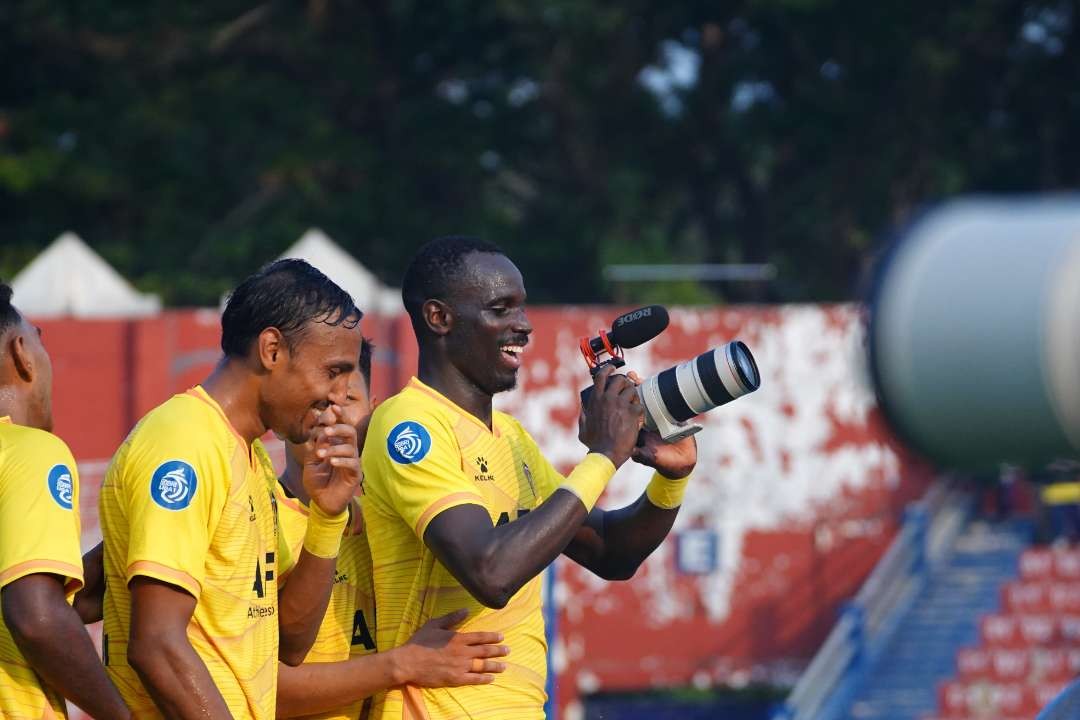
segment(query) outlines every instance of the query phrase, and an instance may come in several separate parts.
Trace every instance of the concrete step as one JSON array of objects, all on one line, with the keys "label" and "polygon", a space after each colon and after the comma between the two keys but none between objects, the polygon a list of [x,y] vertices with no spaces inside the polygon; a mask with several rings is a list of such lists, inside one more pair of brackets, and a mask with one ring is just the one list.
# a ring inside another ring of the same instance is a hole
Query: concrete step
[{"label": "concrete step", "polygon": [[846,720],[916,720],[937,709],[937,684],[955,675],[955,656],[958,648],[978,642],[978,618],[999,608],[1000,586],[1018,575],[1018,556],[1029,543],[1022,528],[1007,525],[993,526],[982,523],[971,523],[957,540],[952,558],[932,575],[922,595],[901,623],[890,645],[867,675],[867,681],[848,711]]}]

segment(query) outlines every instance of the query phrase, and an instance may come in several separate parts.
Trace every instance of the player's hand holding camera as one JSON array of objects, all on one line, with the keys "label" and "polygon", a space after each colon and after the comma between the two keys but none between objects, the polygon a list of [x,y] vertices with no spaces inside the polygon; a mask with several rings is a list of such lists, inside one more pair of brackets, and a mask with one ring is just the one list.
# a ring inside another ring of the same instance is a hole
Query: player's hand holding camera
[{"label": "player's hand holding camera", "polygon": [[579,420],[579,439],[591,452],[606,455],[617,468],[632,456],[643,421],[643,410],[635,384],[624,375],[614,373],[615,368],[608,366],[599,370],[594,377],[593,391],[586,402]]},{"label": "player's hand holding camera", "polygon": [[[666,479],[679,479],[689,476],[696,465],[697,455],[696,438],[692,434],[673,441],[666,441],[658,431],[643,427],[640,432],[631,459],[635,462],[653,468]],[[632,370],[627,376],[636,386],[640,386],[643,380]]]}]

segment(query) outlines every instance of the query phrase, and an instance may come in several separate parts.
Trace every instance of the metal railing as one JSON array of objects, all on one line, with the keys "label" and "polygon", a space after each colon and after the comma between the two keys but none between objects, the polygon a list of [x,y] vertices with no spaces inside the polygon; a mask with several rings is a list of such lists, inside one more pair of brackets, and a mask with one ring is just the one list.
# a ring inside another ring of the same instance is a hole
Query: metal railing
[{"label": "metal railing", "polygon": [[943,479],[936,483],[921,500],[908,506],[901,529],[854,599],[844,605],[835,626],[802,675],[783,705],[772,714],[773,720],[834,720],[848,708],[869,669],[888,643],[903,617],[927,582],[929,571],[946,557],[970,514],[971,500],[951,482]]}]

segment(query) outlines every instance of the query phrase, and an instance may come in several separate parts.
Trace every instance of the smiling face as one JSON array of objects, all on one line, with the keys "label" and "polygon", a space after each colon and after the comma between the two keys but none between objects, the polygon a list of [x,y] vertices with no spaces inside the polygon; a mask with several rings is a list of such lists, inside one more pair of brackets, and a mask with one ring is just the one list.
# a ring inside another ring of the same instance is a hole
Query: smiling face
[{"label": "smiling face", "polygon": [[532,330],[525,312],[526,293],[521,273],[509,259],[501,254],[474,252],[462,259],[465,270],[449,301],[454,323],[445,338],[447,357],[456,368],[479,389],[490,395],[512,389],[516,384],[522,355]]},{"label": "smiling face", "polygon": [[[353,425],[357,429],[359,450],[362,450],[367,428],[367,423],[372,411],[368,380],[358,366],[348,376],[345,399],[340,405],[342,411],[341,422]],[[310,453],[315,450],[312,442],[301,443],[287,442],[287,466],[286,475],[291,475],[293,479],[286,485],[292,493],[302,493],[302,485],[300,480],[301,468]],[[313,410],[312,415],[318,416]]]},{"label": "smiling face", "polygon": [[262,350],[271,361],[266,364],[268,373],[262,385],[261,397],[262,415],[267,426],[279,435],[294,443],[303,443],[310,437],[320,412],[333,403],[342,405],[346,402],[350,386],[357,375],[357,364],[362,336],[358,326],[332,325],[322,322],[311,322],[291,350],[281,341],[275,348],[272,337],[268,342],[262,335],[259,343],[265,343]]}]

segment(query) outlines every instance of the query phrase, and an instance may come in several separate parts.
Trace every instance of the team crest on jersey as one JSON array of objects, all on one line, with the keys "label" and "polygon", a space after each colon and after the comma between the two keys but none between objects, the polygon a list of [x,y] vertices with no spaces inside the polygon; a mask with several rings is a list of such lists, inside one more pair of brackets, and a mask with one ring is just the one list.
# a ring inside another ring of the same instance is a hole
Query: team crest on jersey
[{"label": "team crest on jersey", "polygon": [[193,467],[184,461],[178,460],[171,460],[160,464],[153,474],[150,485],[150,494],[155,503],[164,509],[174,511],[181,510],[189,506],[197,490],[197,476]]},{"label": "team crest on jersey", "polygon": [[51,468],[47,480],[49,491],[53,498],[62,508],[70,510],[73,506],[74,485],[71,471],[65,464],[57,464]]},{"label": "team crest on jersey", "polygon": [[427,455],[432,445],[431,437],[425,427],[416,421],[405,421],[397,425],[391,430],[387,439],[387,449],[391,459],[400,464],[412,464],[420,461]]}]

